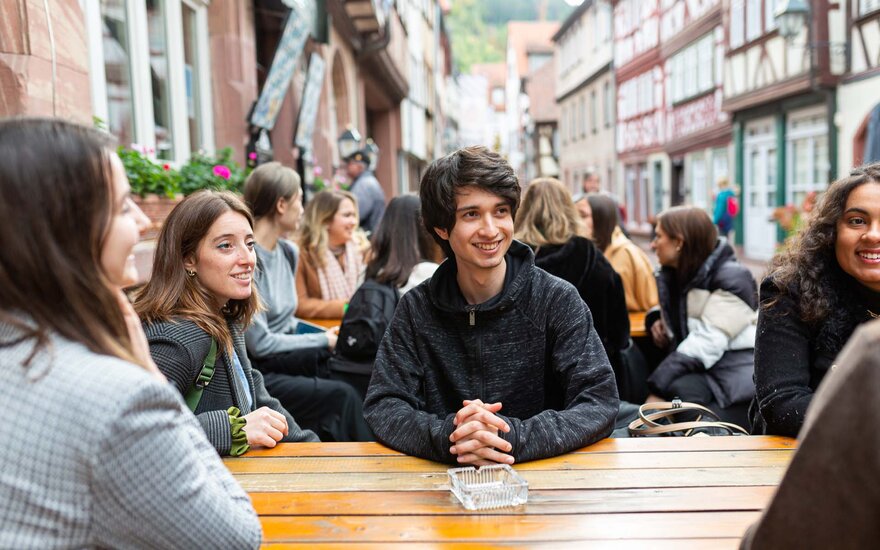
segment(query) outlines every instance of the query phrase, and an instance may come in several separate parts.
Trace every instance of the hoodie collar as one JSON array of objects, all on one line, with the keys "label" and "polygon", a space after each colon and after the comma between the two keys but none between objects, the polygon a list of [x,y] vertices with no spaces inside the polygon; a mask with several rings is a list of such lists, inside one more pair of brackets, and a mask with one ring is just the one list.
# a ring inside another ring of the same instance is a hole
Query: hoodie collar
[{"label": "hoodie collar", "polygon": [[505,257],[507,268],[503,288],[499,294],[483,303],[471,307],[467,302],[462,294],[457,281],[457,264],[453,255],[447,258],[438,268],[430,280],[428,289],[430,299],[434,306],[443,311],[457,313],[464,313],[470,308],[476,311],[493,311],[514,302],[526,284],[530,270],[534,267],[534,254],[528,246],[514,239]]}]

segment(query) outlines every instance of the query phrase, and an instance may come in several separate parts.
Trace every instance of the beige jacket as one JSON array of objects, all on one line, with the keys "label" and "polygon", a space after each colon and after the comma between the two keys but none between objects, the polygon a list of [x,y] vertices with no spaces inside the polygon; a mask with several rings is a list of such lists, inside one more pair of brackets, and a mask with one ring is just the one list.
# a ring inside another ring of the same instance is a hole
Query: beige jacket
[{"label": "beige jacket", "polygon": [[653,266],[645,253],[636,245],[625,236],[620,228],[616,227],[612,235],[611,242],[604,253],[614,269],[621,277],[623,283],[627,308],[629,312],[640,311],[646,311],[658,304],[658,293]]}]

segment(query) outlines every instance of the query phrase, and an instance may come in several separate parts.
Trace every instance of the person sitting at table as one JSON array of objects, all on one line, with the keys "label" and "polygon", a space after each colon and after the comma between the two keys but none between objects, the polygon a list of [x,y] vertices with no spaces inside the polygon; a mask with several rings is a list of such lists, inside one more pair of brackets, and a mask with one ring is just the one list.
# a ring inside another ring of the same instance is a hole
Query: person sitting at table
[{"label": "person sitting at table", "polygon": [[322,440],[343,441],[370,441],[373,437],[363,418],[362,397],[345,381],[335,380],[327,365],[330,354],[337,344],[337,328],[319,332],[303,333],[303,324],[294,315],[298,303],[295,282],[299,252],[297,245],[281,237],[296,231],[302,212],[300,177],[295,171],[274,161],[257,167],[246,179],[243,198],[254,214],[254,249],[257,259],[254,281],[264,307],[254,314],[245,334],[246,350],[253,364],[263,375],[267,389],[292,413],[303,426],[314,430]]},{"label": "person sitting at table", "polygon": [[[151,279],[136,295],[135,308],[144,323],[152,357],[175,388],[184,396],[218,454],[238,456],[253,446],[272,447],[279,441],[318,441],[316,434],[300,427],[288,411],[267,390],[260,372],[252,368],[245,351],[243,331],[260,307],[259,296],[253,291],[252,278],[256,262],[251,213],[237,196],[229,192],[202,190],[189,196],[176,206],[168,216],[158,237]],[[200,399],[190,403],[190,396],[197,383],[203,388]],[[214,372],[206,372],[206,365],[214,365]]]},{"label": "person sitting at table", "polygon": [[653,266],[644,251],[627,238],[620,227],[618,206],[612,197],[601,193],[591,193],[585,197],[591,213],[592,229],[590,236],[622,279],[625,295],[627,309],[631,312],[645,312],[658,304],[659,300]]},{"label": "person sitting at table", "polygon": [[[835,360],[835,367],[826,374],[811,399],[799,436],[798,448],[777,491],[758,522],[747,531],[741,543],[743,550],[770,548],[871,548],[880,538],[880,524],[875,520],[880,503],[880,487],[876,482],[876,468],[880,461],[880,440],[876,433],[880,390],[880,321],[875,320],[859,326]],[[873,205],[880,205],[880,197],[875,195]],[[874,217],[875,233],[878,221]]]},{"label": "person sitting at table", "polygon": [[299,318],[342,319],[348,302],[360,284],[363,274],[363,255],[354,237],[358,222],[357,200],[349,191],[325,190],[316,194],[306,206],[298,241],[301,252],[300,266],[296,274],[296,287],[299,298],[296,314]]},{"label": "person sitting at table", "polygon": [[880,162],[851,170],[850,175],[835,182],[825,191],[801,232],[772,260],[768,273],[761,285],[761,300],[755,354],[756,397],[750,411],[753,433],[796,436],[800,430],[815,390],[833,363],[834,359],[856,327],[880,314],[880,222]]},{"label": "person sitting at table", "polygon": [[613,372],[588,310],[574,286],[535,267],[532,249],[513,239],[514,218],[522,191],[514,171],[501,156],[482,146],[463,148],[430,164],[419,185],[423,225],[448,255],[431,278],[403,296],[379,348],[365,404],[365,415],[379,441],[405,453],[437,461],[464,464],[515,463],[562,454],[602,439],[611,432],[619,405]]},{"label": "person sitting at table", "polygon": [[352,298],[351,307],[343,319],[340,331],[341,340],[330,363],[330,367],[335,376],[347,381],[356,388],[363,399],[366,394],[378,345],[392,317],[400,296],[430,277],[437,268],[441,253],[440,249],[421,224],[419,219],[420,201],[418,195],[406,194],[394,198],[390,201],[379,225],[371,238],[371,258],[367,265],[364,282]]},{"label": "person sitting at table", "polygon": [[132,250],[149,221],[132,201],[126,173],[106,134],[57,119],[12,119],[0,122],[0,307],[0,398],[7,410],[7,436],[0,448],[0,548],[166,548],[259,547],[262,529],[249,499],[224,466],[190,413],[153,363],[139,320],[121,289],[137,279]]},{"label": "person sitting at table", "polygon": [[560,181],[553,178],[539,178],[528,183],[515,222],[515,237],[532,248],[535,255],[535,265],[556,276],[573,284],[588,307],[593,323],[619,381],[621,364],[620,354],[629,344],[630,329],[623,286],[620,277],[601,253],[590,240],[581,236],[584,232],[583,225],[568,191]]},{"label": "person sitting at table", "polygon": [[733,250],[723,237],[719,238],[715,226],[704,209],[688,206],[669,208],[658,216],[654,239],[651,244],[661,266],[657,280],[661,308],[646,317],[646,326],[655,344],[669,352],[648,379],[648,385],[653,394],[647,400],[672,399],[676,397],[703,405],[720,414],[723,419],[742,425],[747,423],[746,407],[755,394],[752,379],[757,306],[756,284],[749,270],[737,262]]}]

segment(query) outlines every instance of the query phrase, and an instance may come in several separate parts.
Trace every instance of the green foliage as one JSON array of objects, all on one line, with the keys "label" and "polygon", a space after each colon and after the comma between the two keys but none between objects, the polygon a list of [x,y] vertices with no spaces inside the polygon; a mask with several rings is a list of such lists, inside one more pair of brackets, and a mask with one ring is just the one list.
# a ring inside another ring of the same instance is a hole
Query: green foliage
[{"label": "green foliage", "polygon": [[[455,66],[459,72],[468,72],[472,64],[501,62],[505,60],[507,37],[507,22],[512,21],[535,21],[539,19],[541,2],[533,0],[454,0],[448,19]],[[562,0],[546,0],[546,19],[552,21],[563,21],[574,9]]]},{"label": "green foliage", "polygon": [[129,180],[133,194],[141,196],[151,194],[163,195],[170,198],[180,192],[180,174],[167,164],[160,165],[141,152],[123,147],[119,147],[117,152],[122,162]]},{"label": "green foliage", "polygon": [[198,190],[207,188],[221,190],[229,190],[241,193],[248,172],[232,160],[233,150],[229,146],[217,152],[217,156],[211,156],[200,153],[194,153],[188,163],[181,167],[180,171],[181,183],[180,187],[183,194],[188,195]]},{"label": "green foliage", "polygon": [[220,150],[215,157],[201,153],[194,153],[188,162],[178,170],[167,164],[159,164],[140,151],[121,147],[117,151],[122,162],[129,180],[133,194],[143,196],[149,194],[163,195],[170,198],[180,193],[187,195],[201,189],[229,190],[241,193],[244,182],[249,172],[232,160],[233,150],[229,147]]}]

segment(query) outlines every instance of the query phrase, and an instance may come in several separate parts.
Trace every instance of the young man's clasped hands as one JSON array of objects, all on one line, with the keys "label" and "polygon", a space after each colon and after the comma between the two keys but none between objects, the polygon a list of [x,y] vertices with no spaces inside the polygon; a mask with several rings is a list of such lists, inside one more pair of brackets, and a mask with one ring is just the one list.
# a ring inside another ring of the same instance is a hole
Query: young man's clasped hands
[{"label": "young man's clasped hands", "polygon": [[463,401],[463,408],[458,411],[453,422],[456,427],[455,431],[450,435],[450,440],[453,444],[449,452],[457,456],[457,461],[462,464],[480,466],[499,463],[506,464],[514,464],[514,458],[508,454],[512,449],[512,445],[498,435],[499,430],[506,433],[510,433],[510,428],[504,420],[495,415],[502,407],[501,403],[484,404],[480,399]]}]

